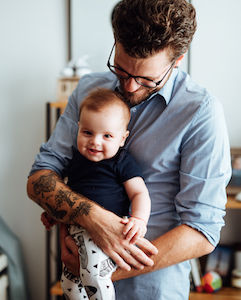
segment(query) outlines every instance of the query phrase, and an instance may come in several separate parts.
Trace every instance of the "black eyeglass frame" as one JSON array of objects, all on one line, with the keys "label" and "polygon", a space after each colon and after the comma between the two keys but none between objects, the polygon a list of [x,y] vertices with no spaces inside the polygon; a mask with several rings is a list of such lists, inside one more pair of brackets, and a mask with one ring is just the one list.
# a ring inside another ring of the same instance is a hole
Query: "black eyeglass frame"
[{"label": "black eyeglass frame", "polygon": [[[141,76],[136,76],[132,75],[120,67],[115,66],[110,64],[110,59],[112,55],[115,45],[115,43],[112,48],[107,62],[107,66],[111,72],[117,76],[119,78],[127,80],[131,78],[133,78],[136,82],[138,84],[147,88],[155,88],[159,85],[161,84],[161,83],[167,75],[174,65],[176,61],[173,61],[172,63],[164,75],[161,80],[157,81],[157,82],[147,77]],[[155,84],[155,86],[149,86],[142,83],[138,81],[138,78],[141,78],[151,82]],[[119,74],[110,68],[113,68],[121,71],[122,72],[126,73],[128,76],[126,77]]]}]

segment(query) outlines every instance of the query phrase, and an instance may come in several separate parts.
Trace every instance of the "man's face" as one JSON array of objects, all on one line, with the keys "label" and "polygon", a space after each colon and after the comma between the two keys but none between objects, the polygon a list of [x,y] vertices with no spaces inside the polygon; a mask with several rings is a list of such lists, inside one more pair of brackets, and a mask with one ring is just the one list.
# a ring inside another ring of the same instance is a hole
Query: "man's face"
[{"label": "man's face", "polygon": [[[160,81],[170,67],[172,62],[170,61],[167,48],[149,57],[144,59],[140,58],[134,58],[129,56],[124,50],[120,43],[116,43],[115,53],[114,60],[114,65],[124,70],[130,74],[134,76],[141,76],[146,77],[155,81]],[[134,78],[124,79],[119,78],[120,83],[121,91],[127,102],[132,106],[136,105],[147,99],[150,95],[161,89],[167,81],[171,73],[171,69],[161,83],[161,84],[154,88],[149,88],[142,86],[136,82]]]}]

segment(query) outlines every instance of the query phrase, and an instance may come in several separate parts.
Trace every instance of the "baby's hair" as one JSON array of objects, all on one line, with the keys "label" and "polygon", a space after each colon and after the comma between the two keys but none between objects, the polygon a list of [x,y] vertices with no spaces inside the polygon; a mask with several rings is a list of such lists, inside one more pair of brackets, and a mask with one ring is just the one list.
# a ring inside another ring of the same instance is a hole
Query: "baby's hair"
[{"label": "baby's hair", "polygon": [[100,112],[103,108],[110,106],[116,105],[122,108],[123,116],[123,120],[126,124],[126,126],[127,126],[130,120],[130,109],[128,105],[124,101],[122,97],[118,92],[110,90],[110,89],[103,88],[99,88],[92,91],[86,96],[81,104],[80,109],[80,115],[83,108],[96,112]]}]

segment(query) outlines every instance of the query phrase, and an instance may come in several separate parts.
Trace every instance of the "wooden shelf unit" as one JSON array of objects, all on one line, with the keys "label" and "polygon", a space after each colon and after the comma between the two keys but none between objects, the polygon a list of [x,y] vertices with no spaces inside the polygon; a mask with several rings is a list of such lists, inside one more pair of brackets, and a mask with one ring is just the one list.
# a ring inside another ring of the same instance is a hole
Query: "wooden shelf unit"
[{"label": "wooden shelf unit", "polygon": [[[241,300],[241,289],[239,289],[228,287],[223,287],[221,290],[215,293],[202,293],[192,292],[190,293],[189,300]],[[52,286],[50,291],[52,296],[62,296],[63,294],[63,292],[60,285],[60,282],[57,282],[56,284]]]},{"label": "wooden shelf unit", "polygon": [[[192,292],[190,293],[189,300],[241,300],[241,289],[230,288],[228,287],[224,287],[219,291],[215,293],[210,294],[206,293],[202,293]],[[63,294],[63,292],[60,285],[60,282],[57,282],[56,284],[51,287],[51,295],[56,296],[62,296]]]},{"label": "wooden shelf unit", "polygon": [[192,292],[190,294],[189,300],[241,300],[241,289],[239,289],[228,287],[223,287],[223,288],[215,293],[209,293],[211,294],[206,293],[202,293]]},{"label": "wooden shelf unit", "polygon": [[234,196],[228,196],[228,199],[226,207],[228,209],[240,209],[241,211],[241,201],[237,200],[236,200]]},{"label": "wooden shelf unit", "polygon": [[75,76],[71,77],[62,77],[58,79],[57,84],[57,100],[63,102],[67,101],[69,96],[71,95],[72,91],[76,88],[80,78]]}]

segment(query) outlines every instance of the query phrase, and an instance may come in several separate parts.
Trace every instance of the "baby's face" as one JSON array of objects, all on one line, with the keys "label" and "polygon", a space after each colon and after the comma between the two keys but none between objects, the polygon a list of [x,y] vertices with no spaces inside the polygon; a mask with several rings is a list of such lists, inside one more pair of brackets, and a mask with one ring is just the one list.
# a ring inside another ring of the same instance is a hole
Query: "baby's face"
[{"label": "baby's face", "polygon": [[126,131],[125,124],[123,120],[123,114],[119,106],[112,106],[101,109],[103,110],[97,112],[83,108],[83,109],[80,115],[78,136],[77,139],[77,146],[80,153],[89,160],[97,162],[106,159],[112,158],[117,153],[119,148],[124,145],[126,139],[128,135],[128,131]]}]

